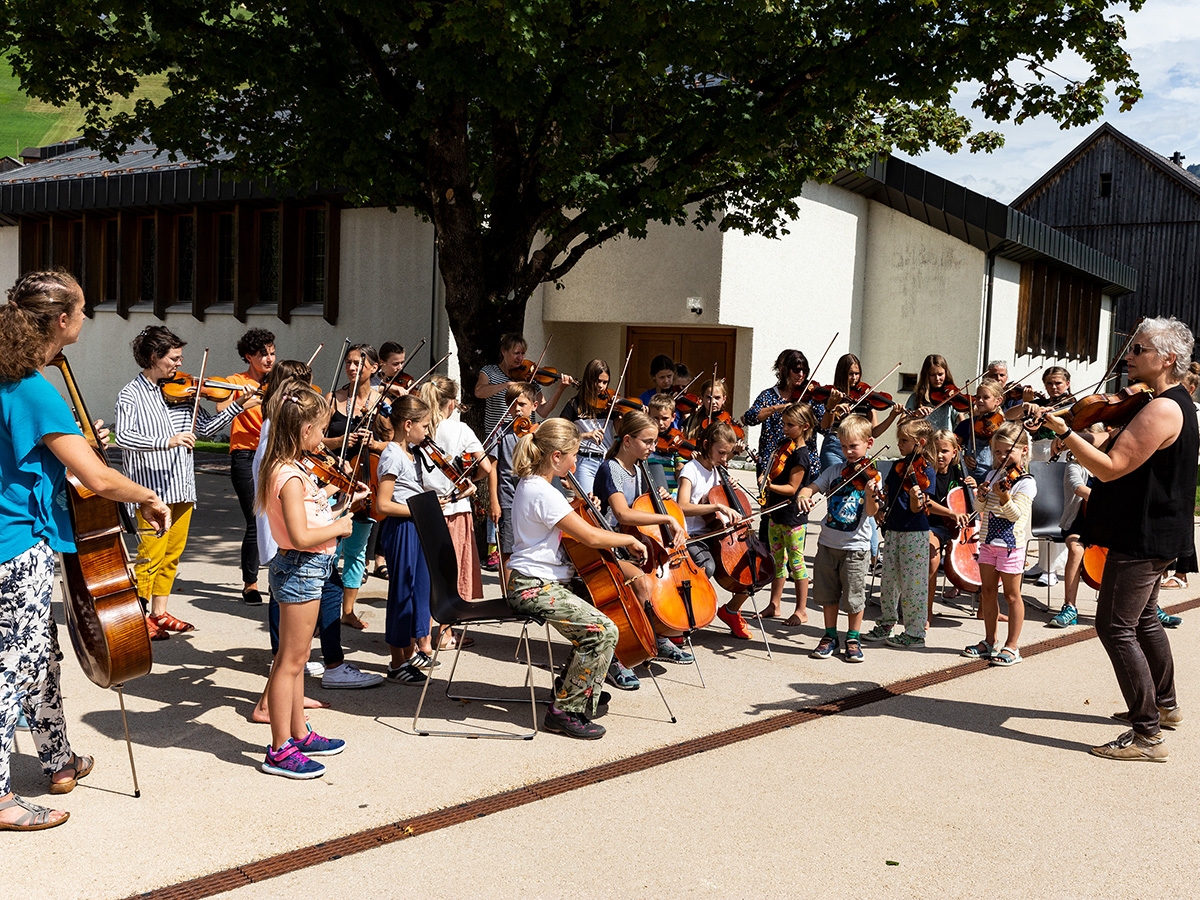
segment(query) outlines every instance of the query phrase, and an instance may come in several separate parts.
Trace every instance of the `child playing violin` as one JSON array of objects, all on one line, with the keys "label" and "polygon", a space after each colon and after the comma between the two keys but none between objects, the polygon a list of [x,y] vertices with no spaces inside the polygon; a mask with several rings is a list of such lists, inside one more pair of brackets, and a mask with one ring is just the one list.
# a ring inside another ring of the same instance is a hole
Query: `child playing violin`
[{"label": "child playing violin", "polygon": [[514,433],[513,424],[516,419],[532,417],[537,403],[538,390],[533,384],[514,381],[507,389],[505,395],[505,406],[511,408],[511,413],[501,432],[501,436],[493,451],[497,488],[492,495],[492,515],[497,519],[500,558],[505,559],[512,553],[513,537],[512,503],[517,482],[513,469],[513,456],[519,436]]},{"label": "child playing violin", "polygon": [[[937,573],[942,561],[942,554],[948,547],[956,532],[970,522],[970,516],[956,513],[947,504],[950,491],[955,487],[963,486],[972,491],[976,485],[975,479],[965,475],[959,457],[960,450],[957,439],[952,431],[942,429],[934,432],[932,440],[935,472],[934,483],[927,498],[927,512],[930,521],[929,540],[929,581],[927,597],[927,616],[932,621],[934,596],[937,583]],[[945,595],[948,600],[959,596],[959,588],[950,585]]]},{"label": "child playing violin", "polygon": [[[696,455],[682,467],[679,478],[678,504],[685,515],[685,526],[691,536],[714,530],[705,520],[706,516],[715,517],[722,527],[734,524],[740,519],[731,507],[707,501],[710,491],[721,483],[717,467],[724,465],[733,454],[737,441],[736,434],[728,424],[719,421],[710,424],[699,440],[699,449]],[[750,640],[752,636],[740,611],[749,595],[745,593],[739,593],[732,596],[726,605],[718,608],[716,616],[729,627],[733,636],[743,640]],[[715,576],[716,562],[711,549],[705,541],[689,544],[689,553],[710,579]]]},{"label": "child playing violin", "polygon": [[[884,482],[884,528],[888,537],[883,548],[880,594],[881,614],[874,627],[862,638],[869,642],[885,642],[890,646],[901,648],[925,646],[929,569],[929,522],[926,505],[927,493],[932,487],[936,477],[930,459],[930,442],[934,431],[927,420],[920,418],[904,420],[897,428],[897,446],[903,458],[893,466]],[[897,622],[898,608],[902,608],[905,628],[894,636],[891,631]]]},{"label": "child playing violin", "polygon": [[[985,624],[985,639],[964,649],[961,655],[975,659],[987,659],[995,666],[1008,667],[1022,662],[1018,644],[1024,620],[1024,603],[1020,588],[1024,566],[1025,548],[1036,484],[1027,471],[1029,448],[1028,434],[1020,423],[1008,422],[999,427],[990,442],[992,454],[998,465],[988,473],[977,489],[979,509],[983,531],[980,541],[979,567],[981,583],[981,608]],[[1009,611],[1005,645],[997,651],[997,634],[999,617],[998,584],[1002,584]]]},{"label": "child playing violin", "polygon": [[951,429],[954,422],[954,411],[951,403],[939,404],[932,399],[931,392],[947,385],[953,385],[954,380],[945,357],[939,354],[930,354],[925,358],[920,371],[915,389],[904,406],[918,417],[927,418],[935,430]]},{"label": "child playing violin", "polygon": [[953,430],[964,450],[966,472],[978,481],[983,481],[991,468],[993,459],[990,441],[997,428],[1004,422],[1004,415],[1000,410],[1005,395],[999,382],[985,378],[978,386],[974,398],[972,416],[962,420]]},{"label": "child playing violin", "polygon": [[[672,536],[671,548],[681,548],[686,535],[683,527],[672,516],[632,509],[634,502],[643,494],[656,489],[642,478],[638,463],[647,460],[658,437],[658,428],[648,415],[634,410],[624,414],[618,426],[614,444],[596,476],[594,491],[600,502],[600,508],[613,526],[627,530],[646,525],[667,525]],[[694,663],[693,655],[660,634],[657,638],[657,659],[680,664]],[[631,584],[640,602],[644,605],[650,600],[650,578],[638,577]]]},{"label": "child playing violin", "polygon": [[543,724],[545,730],[581,739],[600,739],[606,730],[592,720],[607,711],[607,695],[598,689],[618,643],[618,629],[609,618],[566,586],[575,573],[561,543],[565,534],[592,548],[627,548],[639,563],[645,559],[646,549],[637,537],[592,526],[579,515],[551,482],[574,470],[580,439],[575,425],[563,419],[549,419],[517,442],[512,464],[519,481],[513,497],[513,552],[509,562],[506,602],[518,612],[542,617],[572,643],[572,650]]},{"label": "child playing violin", "polygon": [[871,421],[863,416],[850,415],[839,425],[837,435],[846,462],[823,470],[813,483],[801,489],[797,502],[800,512],[807,513],[812,509],[814,494],[827,495],[827,511],[820,534],[814,569],[814,593],[823,610],[825,633],[810,656],[816,659],[826,659],[836,654],[839,648],[837,624],[839,607],[847,613],[848,621],[844,658],[849,662],[863,662],[860,636],[866,601],[865,589],[870,549],[870,524],[878,509],[879,474],[873,467],[864,464],[873,441]]},{"label": "child playing violin", "polygon": [[[795,611],[783,624],[794,627],[807,623],[808,575],[804,555],[808,517],[793,501],[770,513],[767,534],[768,543],[775,563],[775,573],[768,605],[762,612],[763,617],[780,616],[783,588],[789,576],[793,583],[796,601]],[[816,429],[817,419],[811,407],[805,403],[794,403],[780,414],[786,442],[778,447],[768,469],[769,483],[766,495],[767,507],[775,506],[791,498],[796,498],[807,479],[811,462],[806,442]]]},{"label": "child playing violin", "polygon": [[610,373],[608,364],[603,359],[593,359],[586,365],[576,396],[567,402],[562,413],[562,418],[575,423],[581,435],[576,479],[585,491],[591,492],[596,474],[613,440],[611,431],[612,425],[608,412]]},{"label": "child playing violin", "polygon": [[652,449],[647,460],[649,464],[659,466],[663,471],[668,491],[674,500],[677,490],[677,455],[673,449],[658,450],[658,438],[667,441],[669,445],[676,417],[675,400],[669,393],[659,393],[652,396],[648,403],[648,413],[657,430],[656,448]]}]

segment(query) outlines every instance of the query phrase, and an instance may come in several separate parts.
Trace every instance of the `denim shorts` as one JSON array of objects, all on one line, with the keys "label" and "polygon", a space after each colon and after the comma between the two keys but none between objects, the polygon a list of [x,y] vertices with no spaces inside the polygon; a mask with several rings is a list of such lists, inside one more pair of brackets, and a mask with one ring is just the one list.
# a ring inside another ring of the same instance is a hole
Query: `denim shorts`
[{"label": "denim shorts", "polygon": [[332,554],[325,554],[308,551],[288,550],[280,549],[268,565],[268,578],[272,597],[279,603],[301,603],[320,599],[326,581],[331,577],[336,557]]}]

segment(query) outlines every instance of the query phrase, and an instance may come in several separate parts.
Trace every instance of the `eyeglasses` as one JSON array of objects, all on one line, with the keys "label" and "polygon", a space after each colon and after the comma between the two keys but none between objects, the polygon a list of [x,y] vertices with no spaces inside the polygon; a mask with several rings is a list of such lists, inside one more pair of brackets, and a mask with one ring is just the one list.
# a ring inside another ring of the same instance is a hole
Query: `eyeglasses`
[{"label": "eyeglasses", "polygon": [[1135,356],[1139,356],[1144,352],[1157,352],[1155,348],[1141,345],[1140,343],[1134,343],[1131,348],[1131,355]]},{"label": "eyeglasses", "polygon": [[790,368],[790,372],[798,374],[806,374],[806,369],[802,366],[796,365],[791,367]]}]

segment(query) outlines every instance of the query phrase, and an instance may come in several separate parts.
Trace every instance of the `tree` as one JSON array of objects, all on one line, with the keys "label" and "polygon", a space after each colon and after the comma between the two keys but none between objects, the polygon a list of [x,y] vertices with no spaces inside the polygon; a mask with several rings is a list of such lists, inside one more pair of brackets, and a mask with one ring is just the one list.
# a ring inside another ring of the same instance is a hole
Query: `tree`
[{"label": "tree", "polygon": [[[1114,0],[414,0],[102,0],[11,0],[0,24],[0,39],[26,92],[47,102],[78,101],[86,112],[85,139],[109,154],[139,138],[202,161],[227,150],[221,168],[295,188],[333,182],[348,189],[351,203],[411,208],[434,222],[447,306],[465,385],[494,357],[496,335],[521,328],[528,296],[543,282],[560,280],[591,249],[621,234],[644,238],[648,222],[712,224],[775,236],[794,213],[805,180],[827,178],[892,149],[993,149],[1000,137],[973,129],[949,104],[959,83],[978,82],[976,109],[993,121],[1049,114],[1065,126],[1096,120],[1110,86],[1127,109],[1141,94],[1122,47],[1123,21],[1105,13]],[[160,103],[141,98],[130,113],[111,110],[108,98],[132,94],[143,76],[166,74],[170,95]],[[1089,74],[1081,82],[1062,79],[1047,67],[1063,52],[1078,54]]]}]

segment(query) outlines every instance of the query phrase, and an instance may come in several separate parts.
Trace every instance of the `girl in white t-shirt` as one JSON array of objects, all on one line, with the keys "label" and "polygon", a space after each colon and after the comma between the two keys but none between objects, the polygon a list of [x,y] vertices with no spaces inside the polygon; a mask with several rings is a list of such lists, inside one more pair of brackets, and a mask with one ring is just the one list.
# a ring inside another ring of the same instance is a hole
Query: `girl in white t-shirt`
[{"label": "girl in white t-shirt", "polygon": [[618,640],[618,629],[607,616],[569,590],[566,583],[576,573],[562,545],[563,533],[591,548],[627,548],[638,562],[645,560],[646,550],[635,536],[594,527],[577,514],[551,481],[574,471],[581,437],[575,425],[563,419],[549,419],[520,439],[514,452],[513,469],[519,480],[513,500],[513,552],[508,561],[509,577],[506,601],[518,612],[542,617],[572,643],[572,653],[543,724],[546,730],[582,739],[599,739],[606,730],[591,720],[605,711],[604,696],[600,689]]},{"label": "girl in white t-shirt", "polygon": [[[448,377],[436,375],[420,388],[420,395],[431,410],[430,426],[434,441],[447,459],[456,463],[462,463],[466,454],[477,454],[482,460],[474,469],[470,478],[456,483],[447,478],[437,466],[424,465],[421,480],[441,496],[451,498],[442,506],[459,565],[457,584],[459,595],[466,600],[483,598],[480,560],[475,538],[471,496],[475,493],[474,481],[489,477],[493,467],[478,438],[469,426],[453,416],[458,404],[458,383]],[[444,627],[441,634],[440,649],[450,649],[456,645],[448,627]]]},{"label": "girl in white t-shirt", "polygon": [[280,605],[279,645],[268,686],[268,704],[271,714],[272,743],[261,766],[265,772],[303,780],[324,775],[324,767],[308,757],[340,753],[345,741],[325,738],[307,729],[304,708],[304,668],[309,655],[325,583],[332,577],[337,539],[350,533],[353,521],[342,513],[351,504],[368,496],[367,486],[361,485],[335,509],[330,507],[328,493],[318,487],[302,463],[306,453],[319,449],[330,412],[319,391],[295,382],[286,386],[273,411],[272,426],[261,465],[255,506],[266,513],[272,534],[279,549],[269,565],[270,592]]},{"label": "girl in white t-shirt", "polygon": [[[714,515],[722,527],[735,523],[739,518],[736,512],[728,506],[707,501],[709,492],[720,483],[717,467],[725,465],[735,450],[737,438],[732,428],[724,422],[714,422],[703,432],[696,456],[684,465],[679,475],[678,504],[686,517],[685,522],[688,534],[694,536],[714,529],[703,517]],[[716,616],[729,626],[734,637],[749,640],[752,636],[739,610],[749,596],[745,593],[732,595],[727,605],[718,608]],[[689,551],[696,562],[712,580],[717,567],[710,546],[705,542],[689,544]]]}]

